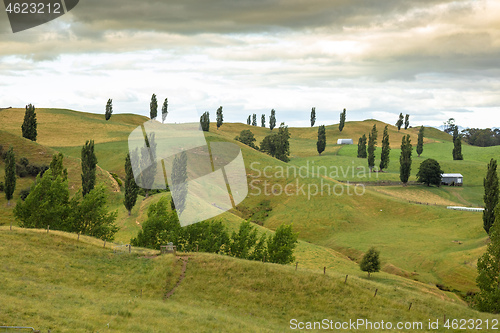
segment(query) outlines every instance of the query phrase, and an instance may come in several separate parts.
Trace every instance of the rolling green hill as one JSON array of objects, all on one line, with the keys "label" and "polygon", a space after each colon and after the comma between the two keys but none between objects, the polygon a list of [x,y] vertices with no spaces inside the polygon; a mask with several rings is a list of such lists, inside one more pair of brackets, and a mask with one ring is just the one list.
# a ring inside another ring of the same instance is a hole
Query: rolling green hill
[{"label": "rolling green hill", "polygon": [[[445,172],[458,172],[464,175],[464,186],[459,188],[414,186],[399,186],[399,146],[403,135],[410,134],[415,148],[418,128],[399,131],[389,124],[392,151],[389,169],[382,173],[367,173],[367,160],[356,158],[357,146],[336,146],[337,138],[358,138],[377,124],[380,144],[384,123],[373,119],[361,122],[347,122],[342,134],[336,125],[327,126],[327,147],[321,157],[316,152],[317,128],[290,128],[291,162],[284,163],[233,140],[245,128],[255,133],[257,144],[272,131],[266,128],[226,123],[218,131],[214,123],[205,135],[208,142],[228,141],[237,143],[242,149],[249,185],[249,195],[238,207],[219,215],[232,231],[264,200],[269,200],[273,210],[262,221],[261,231],[270,233],[283,223],[292,224],[300,239],[296,254],[301,270],[295,274],[294,268],[241,261],[230,258],[199,254],[192,255],[193,270],[177,292],[186,300],[175,303],[172,312],[161,300],[162,286],[157,286],[160,275],[178,275],[179,265],[172,259],[141,258],[137,255],[123,261],[107,251],[74,243],[70,235],[59,234],[46,237],[17,229],[11,235],[6,227],[0,227],[0,235],[8,246],[25,246],[27,251],[39,251],[30,247],[32,242],[40,243],[40,249],[60,259],[52,268],[50,258],[44,259],[48,270],[55,267],[69,267],[73,254],[76,261],[88,255],[105,265],[88,268],[90,289],[83,291],[83,286],[70,282],[78,270],[57,281],[63,299],[76,301],[69,294],[82,292],[81,306],[87,308],[90,302],[98,302],[82,317],[64,321],[55,306],[51,311],[27,310],[20,317],[12,317],[26,301],[30,292],[11,281],[6,285],[24,295],[11,312],[1,318],[37,318],[39,325],[48,327],[59,321],[75,329],[89,321],[83,330],[101,330],[104,322],[113,322],[109,329],[134,331],[134,319],[154,332],[163,323],[161,315],[184,328],[186,316],[193,316],[195,323],[217,331],[226,323],[229,331],[286,330],[286,317],[291,315],[312,320],[334,308],[337,318],[407,318],[404,306],[410,298],[432,309],[446,309],[447,316],[479,317],[454,294],[437,290],[436,283],[454,290],[462,296],[475,290],[476,260],[484,252],[487,238],[482,226],[481,214],[446,210],[447,205],[482,206],[482,182],[489,159],[500,155],[500,147],[481,148],[463,145],[464,161],[453,161],[451,157],[452,144],[450,135],[433,128],[426,128],[424,152],[419,159],[414,152],[411,180],[415,181],[419,164],[427,158],[437,158]],[[135,237],[146,217],[147,208],[168,193],[154,195],[146,199],[140,197],[130,217],[123,206],[123,191],[109,174],[113,172],[123,178],[128,134],[148,118],[135,115],[115,115],[106,123],[104,116],[61,109],[37,109],[39,138],[35,143],[20,137],[23,109],[0,110],[0,143],[5,149],[12,143],[18,157],[27,157],[30,161],[48,164],[54,152],[64,153],[72,195],[80,188],[80,151],[86,140],[93,139],[98,160],[98,182],[105,183],[109,191],[109,209],[118,211],[116,244],[126,244]],[[383,272],[367,281],[356,264],[371,245],[381,251]],[[114,270],[109,279],[124,279],[120,274],[128,274],[125,291],[105,290],[104,272],[112,266],[123,267],[143,267],[137,272]],[[324,292],[344,295],[331,301],[321,300],[317,307],[305,308],[299,305],[291,305]],[[148,301],[139,306],[127,308],[129,298],[150,279]],[[5,197],[0,194],[0,225],[16,224],[12,216],[13,205],[7,208]],[[225,282],[234,287],[228,291],[232,298],[249,300],[238,305],[216,293]],[[340,292],[337,283],[346,273],[356,278],[348,293]],[[31,281],[33,289],[53,282],[48,272],[38,274]],[[377,304],[367,303],[372,289],[388,292]],[[33,183],[34,177],[19,178],[14,201],[18,198],[19,191]],[[272,288],[278,290],[266,304],[249,295],[252,291],[263,297]],[[269,278],[259,286],[249,283],[263,274]],[[13,261],[8,264],[21,272],[32,269],[25,265],[17,265]],[[410,317],[419,320],[434,313],[425,311]],[[201,288],[199,284],[208,278],[216,287]],[[219,303],[222,309],[233,308],[228,316],[218,315]],[[362,297],[348,305],[346,295]],[[67,254],[56,251],[67,246],[75,249]],[[280,300],[283,290],[288,290],[292,296]],[[50,288],[37,298],[41,301],[49,295]],[[276,285],[278,278],[288,282],[282,287]],[[3,161],[0,160],[0,180],[4,174]],[[225,277],[215,276],[216,271],[225,272]],[[254,322],[248,319],[249,312],[256,317]],[[327,280],[321,275],[327,266]],[[362,188],[362,195],[351,194]],[[20,264],[24,260],[14,256]],[[375,154],[380,157],[380,147]]]}]

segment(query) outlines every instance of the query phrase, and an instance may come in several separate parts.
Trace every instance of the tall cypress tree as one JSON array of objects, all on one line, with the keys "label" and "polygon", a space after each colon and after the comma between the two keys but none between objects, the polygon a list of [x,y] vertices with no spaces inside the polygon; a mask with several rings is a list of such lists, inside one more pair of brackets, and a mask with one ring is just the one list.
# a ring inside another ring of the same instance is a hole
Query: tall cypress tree
[{"label": "tall cypress tree", "polygon": [[261,117],[261,127],[265,128],[266,127],[265,122],[266,124],[265,118],[265,114],[262,114]]},{"label": "tall cypress tree", "polygon": [[402,126],[404,121],[403,120],[404,118],[402,113],[400,113],[399,118],[396,124],[396,125],[398,129],[399,132]]},{"label": "tall cypress tree", "polygon": [[340,115],[339,130],[341,133],[345,125],[346,115],[346,109],[344,108]]},{"label": "tall cypress tree", "polygon": [[456,160],[463,160],[462,149],[461,138],[458,133],[458,128],[456,127],[455,126],[453,135],[454,139],[454,148],[452,153],[453,155],[453,159]]},{"label": "tall cypress tree", "polygon": [[358,152],[357,157],[360,158],[367,158],[367,150],[366,146],[367,142],[367,139],[365,134],[363,134],[363,136],[359,138],[358,145]]},{"label": "tall cypress tree", "polygon": [[155,94],[153,94],[151,98],[150,107],[150,119],[152,120],[156,118],[157,117],[158,109],[158,105],[157,98]]},{"label": "tall cypress tree", "polygon": [[488,165],[487,175],[483,182],[484,186],[484,201],[485,207],[483,213],[483,226],[485,230],[489,235],[490,229],[495,221],[495,209],[498,205],[500,193],[499,186],[499,182],[497,172],[497,160],[491,159]]},{"label": "tall cypress tree", "polygon": [[404,124],[404,128],[406,131],[409,127],[409,123],[410,125],[409,121],[410,115],[408,114],[406,114]]},{"label": "tall cypress tree", "polygon": [[10,201],[13,197],[13,195],[16,185],[16,169],[15,154],[12,146],[10,146],[6,154],[5,159],[5,173],[4,180],[5,182],[4,187],[4,191],[6,195],[7,205],[10,205]]},{"label": "tall cypress tree", "polygon": [[271,130],[271,131],[275,128],[276,124],[275,110],[273,109],[272,108],[270,117],[269,122],[269,126]]},{"label": "tall cypress tree", "polygon": [[165,122],[165,120],[168,114],[168,98],[165,98],[162,108],[162,122]]},{"label": "tall cypress tree", "polygon": [[402,141],[401,147],[400,166],[400,179],[405,187],[409,179],[411,173],[412,159],[411,157],[413,149],[411,143],[410,135],[406,135],[408,136],[403,136]]},{"label": "tall cypress tree", "polygon": [[252,126],[257,126],[257,118],[256,114],[253,114],[252,117]]},{"label": "tall cypress tree", "polygon": [[320,156],[325,149],[326,147],[326,132],[325,127],[326,126],[322,125],[318,127],[318,133],[317,150]]},{"label": "tall cypress tree", "polygon": [[419,158],[422,153],[423,153],[423,145],[424,133],[425,129],[424,126],[421,126],[419,131],[418,138],[417,146],[416,151],[418,155]]},{"label": "tall cypress tree", "polygon": [[391,150],[390,146],[388,130],[388,125],[386,125],[384,129],[383,135],[382,146],[381,159],[380,166],[380,170],[387,169],[389,164],[390,156],[390,150]]},{"label": "tall cypress tree", "polygon": [[126,175],[125,182],[125,193],[124,204],[128,212],[129,217],[132,209],[135,205],[137,200],[138,192],[138,187],[135,181],[133,171],[130,155],[130,153],[128,153],[125,160],[125,171]]},{"label": "tall cypress tree", "polygon": [[378,134],[376,126],[376,124],[374,124],[372,130],[369,134],[368,145],[368,164],[370,171],[372,170],[375,165],[375,155],[374,153],[376,149],[375,145],[377,144],[377,138]]},{"label": "tall cypress tree", "polygon": [[316,114],[315,107],[313,107],[311,111],[310,119],[311,125],[311,127],[313,127],[315,123],[316,119]]},{"label": "tall cypress tree", "polygon": [[36,141],[37,137],[37,123],[35,109],[34,105],[30,104],[25,107],[27,108],[26,109],[24,119],[22,126],[22,136],[32,141]]},{"label": "tall cypress tree", "polygon": [[110,119],[113,111],[112,100],[113,99],[108,99],[106,106],[105,117],[105,119],[106,121]]},{"label": "tall cypress tree", "polygon": [[89,193],[95,186],[96,178],[96,174],[97,158],[94,152],[94,140],[86,141],[86,142],[81,151],[81,158],[82,176],[81,174],[82,182],[82,192],[83,196]]},{"label": "tall cypress tree", "polygon": [[217,110],[216,113],[217,130],[223,123],[223,109],[221,105]]}]

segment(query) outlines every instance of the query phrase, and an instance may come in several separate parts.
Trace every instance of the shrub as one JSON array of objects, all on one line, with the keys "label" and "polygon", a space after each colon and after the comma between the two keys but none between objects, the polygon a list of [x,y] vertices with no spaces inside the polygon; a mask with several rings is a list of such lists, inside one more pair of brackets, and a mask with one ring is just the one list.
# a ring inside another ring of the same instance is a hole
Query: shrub
[{"label": "shrub", "polygon": [[5,187],[3,182],[0,182],[0,192],[3,192],[4,191],[4,187]]},{"label": "shrub", "polygon": [[22,201],[26,201],[25,200],[28,196],[30,192],[31,188],[29,187],[26,188],[21,190],[20,193],[20,197]]},{"label": "shrub", "polygon": [[113,178],[118,184],[121,188],[123,184],[123,183],[121,179],[120,179],[116,173],[110,173]]}]

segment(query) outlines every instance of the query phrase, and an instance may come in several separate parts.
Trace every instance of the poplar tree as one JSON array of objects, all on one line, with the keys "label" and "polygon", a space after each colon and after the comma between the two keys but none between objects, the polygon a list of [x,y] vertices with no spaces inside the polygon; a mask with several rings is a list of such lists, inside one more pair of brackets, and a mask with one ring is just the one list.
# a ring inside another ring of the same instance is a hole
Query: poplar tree
[{"label": "poplar tree", "polygon": [[162,108],[162,122],[165,122],[166,118],[168,114],[168,98],[165,98]]},{"label": "poplar tree", "polygon": [[368,149],[368,164],[370,171],[372,170],[375,164],[375,154],[374,154],[376,149],[375,145],[377,144],[377,138],[378,134],[376,126],[376,124],[374,124],[371,132],[369,133],[368,146],[367,151]]},{"label": "poplar tree", "polygon": [[210,123],[209,112],[207,111],[205,112],[204,112],[200,118],[200,122],[202,130],[207,132],[209,131]]},{"label": "poplar tree", "polygon": [[367,150],[366,146],[367,142],[367,139],[365,134],[363,134],[363,136],[359,138],[358,145],[358,152],[357,157],[360,158],[367,158]]},{"label": "poplar tree", "polygon": [[151,98],[150,107],[150,119],[152,120],[156,118],[157,116],[158,109],[158,105],[157,98],[155,94],[153,94]]},{"label": "poplar tree", "polygon": [[418,155],[419,158],[423,152],[423,148],[424,132],[425,131],[424,126],[421,126],[419,130],[417,146],[416,151]]},{"label": "poplar tree", "polygon": [[92,140],[89,141],[87,140],[81,151],[81,164],[82,172],[81,176],[82,180],[82,192],[83,196],[87,195],[95,186],[96,178],[96,174],[97,158],[94,152],[94,141]]},{"label": "poplar tree", "polygon": [[253,114],[252,117],[252,126],[257,126],[257,118],[256,114]]},{"label": "poplar tree", "polygon": [[223,109],[221,105],[217,110],[216,113],[217,130],[223,123]]},{"label": "poplar tree", "polygon": [[265,128],[266,125],[265,124],[266,120],[265,122],[265,114],[262,114],[261,117],[261,127]]},{"label": "poplar tree", "polygon": [[251,115],[249,115],[247,119],[247,125],[251,125]]},{"label": "poplar tree", "polygon": [[454,148],[452,153],[453,155],[453,159],[456,160],[463,160],[461,138],[458,133],[458,129],[459,128],[455,127],[453,136],[454,138]]},{"label": "poplar tree", "polygon": [[500,210],[497,206],[496,213],[496,221],[490,230],[490,242],[487,247],[487,251],[480,258],[477,263],[478,275],[476,281],[480,291],[476,296],[476,302],[478,310],[497,314],[500,313]]},{"label": "poplar tree", "polygon": [[[124,204],[129,216],[131,215],[131,209],[135,206],[137,199],[139,189],[135,181],[133,171],[131,160],[130,153],[128,153],[125,160],[125,171],[126,175],[125,180],[125,193]],[[133,158],[137,159],[137,155]],[[138,161],[136,160],[133,162],[135,163]]]},{"label": "poplar tree", "polygon": [[24,119],[22,126],[22,136],[32,141],[36,141],[37,137],[37,123],[35,109],[34,105],[30,104],[25,107],[27,108],[26,109]]},{"label": "poplar tree", "polygon": [[13,197],[13,195],[16,185],[16,169],[15,154],[12,146],[10,146],[5,156],[5,167],[4,184],[4,191],[6,195],[7,205],[10,205],[10,201]]},{"label": "poplar tree", "polygon": [[311,125],[311,127],[313,127],[315,123],[316,119],[316,114],[315,107],[313,107],[311,111],[310,119]]},{"label": "poplar tree", "polygon": [[269,124],[271,131],[275,128],[276,124],[275,110],[273,109],[272,108],[270,117],[269,122]]},{"label": "poplar tree", "polygon": [[346,115],[346,109],[344,108],[343,112],[341,112],[340,117],[339,130],[341,133],[345,125]]},{"label": "poplar tree", "polygon": [[403,129],[407,130],[409,127],[409,119],[410,115],[408,114],[406,114],[404,124],[405,128]]},{"label": "poplar tree", "polygon": [[397,120],[396,125],[398,129],[399,132],[403,124],[404,120],[403,114],[401,113],[400,113],[398,121]]},{"label": "poplar tree", "polygon": [[497,172],[497,160],[491,159],[488,165],[488,170],[483,182],[484,186],[484,201],[483,222],[483,226],[485,230],[489,235],[490,229],[495,221],[495,209],[498,205],[499,199],[499,182]]},{"label": "poplar tree", "polygon": [[380,170],[387,169],[389,164],[390,156],[390,150],[391,150],[390,146],[388,130],[388,125],[386,125],[384,129],[383,135],[382,146],[381,159],[380,166]]},{"label": "poplar tree", "polygon": [[410,135],[407,135],[402,138],[401,150],[400,161],[400,179],[405,187],[409,179],[411,173],[412,159],[411,157],[413,149],[411,143]]},{"label": "poplar tree", "polygon": [[108,99],[106,106],[105,115],[105,119],[106,121],[110,119],[113,111],[112,100],[113,99]]},{"label": "poplar tree", "polygon": [[318,133],[317,150],[320,156],[325,149],[326,147],[326,132],[325,127],[326,126],[322,125],[318,127]]}]

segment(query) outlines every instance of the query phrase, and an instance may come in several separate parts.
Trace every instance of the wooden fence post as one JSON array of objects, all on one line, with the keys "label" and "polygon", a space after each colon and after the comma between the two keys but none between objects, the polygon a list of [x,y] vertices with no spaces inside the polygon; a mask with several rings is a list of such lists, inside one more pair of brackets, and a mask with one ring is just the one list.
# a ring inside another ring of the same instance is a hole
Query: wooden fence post
[{"label": "wooden fence post", "polygon": [[324,267],[324,276],[326,273],[326,267]]},{"label": "wooden fence post", "polygon": [[346,275],[345,279],[344,284],[346,284],[348,277],[348,275]]},{"label": "wooden fence post", "polygon": [[376,297],[378,290],[377,288],[375,291],[374,297]]},{"label": "wooden fence post", "polygon": [[412,306],[412,303],[410,303],[408,310],[409,312]]},{"label": "wooden fence post", "polygon": [[131,244],[129,244],[129,255],[131,252]]},{"label": "wooden fence post", "polygon": [[298,262],[296,262],[296,272],[298,267]]}]

